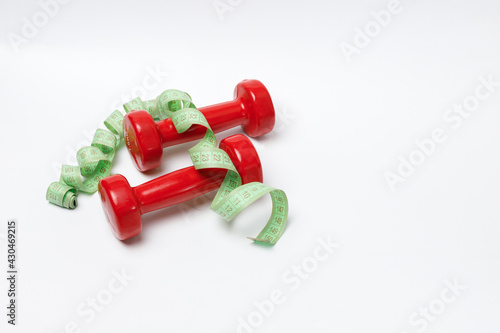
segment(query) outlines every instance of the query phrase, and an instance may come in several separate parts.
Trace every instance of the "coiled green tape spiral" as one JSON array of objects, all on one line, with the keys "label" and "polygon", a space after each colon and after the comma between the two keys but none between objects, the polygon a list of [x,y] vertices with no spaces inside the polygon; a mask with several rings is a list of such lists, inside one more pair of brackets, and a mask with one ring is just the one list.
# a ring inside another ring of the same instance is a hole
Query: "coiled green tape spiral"
[{"label": "coiled green tape spiral", "polygon": [[[91,146],[84,147],[78,150],[77,155],[78,166],[63,165],[61,169],[60,181],[51,183],[48,188],[46,194],[46,199],[50,202],[62,207],[73,209],[77,207],[77,191],[89,193],[97,192],[99,180],[110,175],[111,165],[115,155],[117,147],[123,137],[123,114],[116,109],[104,122],[109,131],[102,129],[97,129],[94,136]],[[81,177],[85,177],[84,181]]]}]

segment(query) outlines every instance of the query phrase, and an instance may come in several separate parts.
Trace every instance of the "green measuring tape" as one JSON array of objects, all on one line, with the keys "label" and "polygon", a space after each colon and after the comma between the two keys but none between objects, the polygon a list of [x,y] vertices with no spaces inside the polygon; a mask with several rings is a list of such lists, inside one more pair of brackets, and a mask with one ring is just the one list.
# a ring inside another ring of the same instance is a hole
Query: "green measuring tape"
[{"label": "green measuring tape", "polygon": [[[46,194],[46,199],[52,203],[65,208],[74,209],[77,207],[77,191],[89,193],[97,192],[99,180],[110,175],[111,165],[115,155],[117,147],[123,137],[123,115],[117,109],[103,122],[109,131],[102,129],[97,129],[94,136],[91,146],[84,147],[78,150],[77,155],[78,166],[62,165],[60,178],[58,182],[54,182],[49,185]],[[81,177],[85,177],[84,181]]]},{"label": "green measuring tape", "polygon": [[[200,125],[207,129],[204,137],[193,147],[188,150],[195,169],[219,168],[228,170],[224,180],[209,208],[228,221],[232,221],[241,211],[266,194],[270,194],[273,206],[271,216],[263,229],[256,238],[247,237],[255,242],[266,243],[274,245],[280,238],[284,231],[288,215],[288,201],[284,191],[270,187],[259,182],[253,182],[242,185],[241,178],[226,152],[216,147],[217,141],[215,136],[203,114],[197,110],[188,93],[177,90],[166,90],[154,100],[143,101],[138,97],[124,104],[124,109],[127,113],[133,110],[147,110],[155,120],[171,118],[178,133],[183,133],[194,125]],[[92,194],[96,192],[98,184],[101,179],[110,175],[111,165],[118,145],[123,137],[123,116],[117,109],[108,117],[104,123],[109,130],[97,129],[91,146],[81,148],[77,153],[78,166],[63,165],[59,182],[52,182],[47,190],[46,197],[48,201],[65,208],[74,209],[77,205],[77,190]]]},{"label": "green measuring tape", "polygon": [[[183,133],[193,125],[201,125],[207,129],[205,135],[198,144],[188,150],[195,169],[216,168],[228,169],[227,174],[212,203],[210,208],[226,220],[231,221],[242,211],[252,203],[266,194],[270,193],[273,205],[271,216],[264,228],[257,237],[247,237],[253,241],[274,244],[278,241],[284,231],[288,215],[288,202],[285,192],[268,186],[259,182],[253,182],[242,185],[241,178],[228,155],[224,150],[217,148],[216,138],[203,114],[194,107],[189,96],[185,93],[177,103],[173,103],[171,95],[165,104],[161,98],[157,104],[160,108],[160,116],[169,115],[178,133]],[[180,105],[189,106],[181,109]],[[165,92],[161,96],[170,95]]]}]

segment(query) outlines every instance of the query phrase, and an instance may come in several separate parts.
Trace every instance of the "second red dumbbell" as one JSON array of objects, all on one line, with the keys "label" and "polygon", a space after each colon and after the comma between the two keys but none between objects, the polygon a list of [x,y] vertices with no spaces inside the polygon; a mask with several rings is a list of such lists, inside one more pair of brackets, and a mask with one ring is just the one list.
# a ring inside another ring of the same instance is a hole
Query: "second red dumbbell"
[{"label": "second red dumbbell", "polygon": [[[198,108],[200,112],[204,114],[212,130],[216,133],[241,125],[246,134],[254,138],[268,133],[273,129],[275,122],[275,113],[271,97],[265,86],[259,80],[244,80],[237,85],[234,92],[235,100],[210,106]],[[176,130],[170,118],[155,122],[148,112],[141,110],[131,112],[125,115],[124,122],[124,134],[127,147],[138,170],[146,171],[160,166],[162,160],[163,148],[203,138],[206,131],[204,127],[195,125],[185,132],[180,134]]]},{"label": "second red dumbbell", "polygon": [[[106,216],[114,234],[118,239],[123,240],[136,236],[141,232],[142,226],[141,215],[156,210],[174,205],[194,198],[219,188],[225,177],[227,170],[223,169],[207,169],[197,170],[192,166],[159,177],[136,187],[131,188],[126,178],[119,174],[110,176],[101,180],[99,184],[99,191]],[[222,139],[218,147],[226,152],[240,175],[243,184],[254,182],[263,182],[263,177],[261,163],[258,155],[251,141],[243,135],[239,134]]]}]

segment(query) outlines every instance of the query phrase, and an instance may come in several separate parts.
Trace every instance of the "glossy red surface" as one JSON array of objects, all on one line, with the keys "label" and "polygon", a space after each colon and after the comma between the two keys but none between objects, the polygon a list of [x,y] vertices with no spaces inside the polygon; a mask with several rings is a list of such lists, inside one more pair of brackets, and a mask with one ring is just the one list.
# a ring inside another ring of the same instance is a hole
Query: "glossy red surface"
[{"label": "glossy red surface", "polygon": [[[198,108],[206,118],[212,129],[216,133],[241,125],[245,132],[252,137],[257,137],[268,133],[273,129],[275,122],[275,113],[271,97],[265,86],[259,80],[244,80],[236,86],[234,93],[234,100],[210,106]],[[176,131],[171,119],[162,120],[155,123],[149,113],[143,110],[138,110],[125,114],[124,125],[124,133],[127,147],[138,170],[145,171],[158,167],[162,161],[163,148],[191,141],[200,139],[204,136],[206,129],[201,126],[195,125],[185,132],[180,134]]]},{"label": "glossy red surface", "polygon": [[[213,169],[197,170],[192,166],[161,176],[136,187],[131,188],[127,180],[121,175],[112,175],[101,180],[99,184],[99,191],[106,216],[114,234],[118,239],[123,240],[136,236],[141,232],[142,226],[141,215],[156,210],[174,205],[194,198],[219,188],[227,171],[223,169]],[[227,152],[232,161],[242,178],[243,183],[256,181],[263,182],[263,176],[261,163],[258,155],[251,141],[243,135],[239,134],[221,140],[219,147]]]},{"label": "glossy red surface", "polygon": [[128,116],[132,114],[127,114],[124,118],[124,136],[125,142],[132,157],[134,163],[140,171],[150,170],[159,166],[162,159],[163,149],[161,146],[162,143],[158,131],[157,127],[153,119],[147,111],[141,110],[139,111],[133,111],[133,116]]}]

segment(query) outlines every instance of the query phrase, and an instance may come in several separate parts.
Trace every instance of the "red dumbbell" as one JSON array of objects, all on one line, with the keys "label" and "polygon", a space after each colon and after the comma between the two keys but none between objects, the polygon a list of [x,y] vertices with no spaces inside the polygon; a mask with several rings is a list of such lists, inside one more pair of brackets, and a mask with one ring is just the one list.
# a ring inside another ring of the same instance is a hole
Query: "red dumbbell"
[{"label": "red dumbbell", "polygon": [[[241,125],[248,136],[257,137],[268,133],[273,129],[275,122],[275,112],[271,98],[265,86],[259,80],[244,80],[237,85],[234,92],[235,99],[231,101],[199,108],[200,112],[204,114],[214,133],[220,132]],[[143,110],[126,113],[124,120],[124,134],[127,147],[138,170],[145,171],[158,167],[162,160],[163,148],[203,138],[206,131],[204,127],[195,125],[180,135],[176,130],[170,118],[155,122],[149,113]]]},{"label": "red dumbbell", "polygon": [[[136,236],[141,232],[142,226],[141,215],[153,211],[180,203],[202,195],[219,188],[223,181],[227,171],[223,169],[205,169],[197,170],[192,166],[159,177],[136,187],[131,188],[126,178],[119,174],[110,176],[100,180],[99,189],[103,207],[114,234],[118,239],[123,240]],[[225,138],[220,142],[219,147],[228,154],[241,177],[243,184],[256,181],[262,183],[263,177],[261,163],[258,155],[251,141],[243,135],[238,134]]]}]

